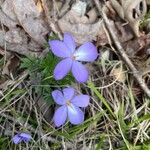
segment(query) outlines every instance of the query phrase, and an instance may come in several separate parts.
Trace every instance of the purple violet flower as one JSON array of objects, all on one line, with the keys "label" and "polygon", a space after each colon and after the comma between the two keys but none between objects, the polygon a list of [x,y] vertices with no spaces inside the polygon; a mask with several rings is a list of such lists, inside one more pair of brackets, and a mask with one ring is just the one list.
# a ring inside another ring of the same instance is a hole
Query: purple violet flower
[{"label": "purple violet flower", "polygon": [[55,111],[54,118],[54,122],[57,127],[58,127],[64,124],[67,118],[68,118],[71,123],[75,125],[80,124],[84,121],[84,112],[78,107],[86,107],[88,106],[90,97],[87,95],[81,95],[73,96],[75,95],[75,91],[74,88],[70,87],[63,89],[62,92],[58,90],[56,90],[52,92],[52,96],[54,100],[57,104],[62,105]]},{"label": "purple violet flower", "polygon": [[63,78],[67,75],[67,73],[71,71],[73,75],[78,82],[86,82],[88,79],[88,72],[85,66],[80,63],[80,61],[88,62],[92,62],[93,61],[97,58],[98,54],[96,47],[90,42],[87,42],[82,45],[76,50],[76,47],[74,39],[69,33],[65,33],[64,35],[64,39],[63,41],[55,40],[49,41],[49,44],[53,53],[57,56],[64,59],[59,63],[58,63],[54,70],[54,78],[57,80],[59,80]]},{"label": "purple violet flower", "polygon": [[28,143],[32,137],[31,136],[30,134],[22,132],[23,133],[19,133],[14,136],[13,139],[12,139],[15,144],[19,144],[21,141],[25,141],[23,142]]}]

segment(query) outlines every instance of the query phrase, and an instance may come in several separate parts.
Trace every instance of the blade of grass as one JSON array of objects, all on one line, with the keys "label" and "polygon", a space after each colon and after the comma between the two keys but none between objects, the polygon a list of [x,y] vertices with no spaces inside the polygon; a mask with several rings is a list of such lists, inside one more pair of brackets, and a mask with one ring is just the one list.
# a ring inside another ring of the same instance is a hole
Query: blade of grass
[{"label": "blade of grass", "polygon": [[96,88],[92,82],[88,82],[88,86],[96,95],[99,99],[99,100],[103,101],[102,102],[110,113],[115,119],[115,115],[112,110],[112,109],[109,105],[107,101]]}]

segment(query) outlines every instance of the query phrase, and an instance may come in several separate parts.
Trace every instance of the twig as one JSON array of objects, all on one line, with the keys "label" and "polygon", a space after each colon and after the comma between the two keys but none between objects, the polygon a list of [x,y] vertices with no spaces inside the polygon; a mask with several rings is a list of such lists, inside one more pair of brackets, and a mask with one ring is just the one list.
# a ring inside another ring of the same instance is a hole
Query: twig
[{"label": "twig", "polygon": [[135,67],[131,61],[128,56],[125,52],[118,38],[111,28],[111,26],[109,22],[109,20],[106,15],[104,11],[100,8],[102,8],[100,2],[98,0],[94,0],[95,3],[99,12],[103,18],[106,28],[109,32],[110,36],[111,36],[114,43],[117,49],[123,60],[128,66],[132,72],[134,77],[135,77],[138,82],[140,86],[148,97],[150,97],[150,90],[147,86],[141,75],[137,69]]}]

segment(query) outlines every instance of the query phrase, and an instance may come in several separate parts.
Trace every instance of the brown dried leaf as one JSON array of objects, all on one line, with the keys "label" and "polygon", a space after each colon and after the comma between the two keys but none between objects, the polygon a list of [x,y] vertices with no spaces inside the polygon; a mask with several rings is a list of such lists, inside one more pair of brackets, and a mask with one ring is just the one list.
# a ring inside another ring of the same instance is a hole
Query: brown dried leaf
[{"label": "brown dried leaf", "polygon": [[62,18],[58,20],[58,24],[60,28],[63,32],[71,32],[75,37],[77,43],[81,44],[87,41],[97,40],[96,39],[97,35],[102,32],[103,34],[104,32],[103,28],[102,24],[103,24],[102,20],[97,18],[97,13],[96,15],[95,9],[91,10],[88,12],[89,18],[85,15],[86,6],[85,3],[80,1],[80,3],[77,2],[71,9],[68,13],[65,14]]},{"label": "brown dried leaf", "polygon": [[150,5],[150,0],[146,0],[146,4],[149,5]]},{"label": "brown dried leaf", "polygon": [[18,28],[12,28],[14,29],[7,31],[9,32],[6,32],[5,36],[5,40],[10,43],[21,44],[25,41],[27,40],[27,38],[25,34],[23,34],[23,32]]},{"label": "brown dried leaf", "polygon": [[44,11],[43,10],[42,4],[40,0],[38,0],[36,3],[37,8],[40,13]]},{"label": "brown dried leaf", "polygon": [[122,19],[124,19],[124,11],[120,3],[116,0],[110,0],[111,4],[115,10]]},{"label": "brown dried leaf", "polygon": [[17,26],[17,23],[10,18],[0,9],[0,19],[1,23],[10,28],[13,28]]},{"label": "brown dried leaf", "polygon": [[118,21],[114,22],[115,24],[115,29],[113,30],[116,30],[117,35],[119,38],[120,42],[125,42],[131,40],[134,36],[131,29],[128,24],[124,25],[123,26],[122,22],[116,22]]},{"label": "brown dried leaf", "polygon": [[3,93],[1,90],[6,90],[9,83],[9,81],[10,80],[6,79],[2,78],[4,79],[0,79],[0,97],[5,95]]},{"label": "brown dried leaf", "polygon": [[138,56],[142,57],[141,58],[145,56],[149,56],[148,55],[147,51],[150,46],[150,34],[145,35],[146,34],[142,35],[142,36],[132,40],[128,41],[127,42],[123,44],[124,49],[126,49],[127,54],[132,58]]},{"label": "brown dried leaf", "polygon": [[[97,40],[97,44],[98,46],[102,46],[109,43],[108,38],[105,31],[103,22],[102,20],[98,18],[98,15],[94,7],[85,14],[85,9],[82,8],[84,6],[80,7],[83,9],[78,9],[79,5],[76,9],[76,5],[74,6],[73,6],[69,12],[58,21],[59,26],[63,32],[71,32],[75,37],[77,43],[81,44],[87,41]],[[122,43],[129,40],[133,38],[134,36],[131,29],[130,29],[129,25],[122,25],[124,24],[120,21],[115,21],[115,22],[110,20],[112,26],[112,30],[114,30]],[[107,12],[109,11],[105,5],[103,9]],[[107,2],[107,6],[110,6],[109,2],[108,4]]]},{"label": "brown dried leaf", "polygon": [[137,0],[135,1],[131,0],[127,0],[130,2],[126,3],[126,5],[122,5],[124,9],[125,14],[125,18],[129,21],[129,23],[133,30],[136,36],[140,36],[139,31],[140,20],[143,18],[146,13],[147,9],[145,0]]},{"label": "brown dried leaf", "polygon": [[7,62],[3,69],[2,74],[4,75],[8,75],[9,77],[10,73],[13,73],[15,71],[19,64],[19,61],[18,56],[17,58],[14,54],[13,56],[11,56],[9,60]]},{"label": "brown dried leaf", "polygon": [[6,59],[10,58],[12,54],[10,54],[12,53],[4,50],[5,49],[0,48],[0,55],[4,56]]},{"label": "brown dried leaf", "polygon": [[4,2],[6,0],[0,0],[0,7]]},{"label": "brown dried leaf", "polygon": [[[131,40],[134,36],[128,24],[124,25],[123,25],[121,21],[116,21],[114,22],[113,20],[109,20],[110,22],[111,28],[116,34],[119,38],[120,42],[125,42]],[[97,41],[98,46],[102,46],[109,43],[108,38],[105,33],[103,29],[103,35],[102,33],[101,35],[102,31],[100,32],[98,36]]]},{"label": "brown dried leaf", "polygon": [[1,30],[0,31],[0,45],[1,47],[5,47],[5,43],[7,46],[7,50],[8,50],[19,53],[20,54],[28,56],[29,55],[36,55],[38,56],[41,51],[41,47],[35,42],[31,39],[30,40],[27,34],[26,34],[24,30],[17,28],[12,28],[12,29],[6,32],[7,31]]},{"label": "brown dried leaf", "polygon": [[18,24],[19,24],[18,20],[14,11],[13,6],[13,1],[11,0],[12,1],[8,0],[5,0],[3,4],[1,5],[2,9],[3,12],[10,18]]},{"label": "brown dried leaf", "polygon": [[62,1],[56,1],[57,4],[59,9],[60,9],[59,13],[59,17],[65,16],[63,15],[69,10],[70,6],[69,4],[71,0],[67,0],[66,2],[65,0],[65,3],[60,2]]},{"label": "brown dried leaf", "polygon": [[51,23],[51,15],[50,11],[51,13],[51,8],[52,6],[50,1],[48,0],[41,0],[43,9],[44,9],[45,14],[47,21],[49,23],[49,27]]},{"label": "brown dried leaf", "polygon": [[98,16],[97,15],[96,9],[94,8],[92,9],[87,13],[88,17],[88,23],[92,23],[90,24],[95,23],[96,20]]},{"label": "brown dried leaf", "polygon": [[48,32],[48,30],[46,24],[46,23],[42,17],[42,16],[41,12],[39,12],[38,8],[33,0],[25,0],[27,1],[21,0],[14,0],[13,2],[14,6],[14,10],[20,23],[26,32],[36,41],[41,45],[45,45],[43,44],[46,43],[45,36]]},{"label": "brown dried leaf", "polygon": [[114,76],[115,80],[121,82],[125,82],[126,79],[125,74],[125,73],[122,67],[118,67],[120,68],[114,68],[111,72],[110,74],[113,76]]},{"label": "brown dried leaf", "polygon": [[98,32],[100,32],[102,28],[101,24],[103,23],[99,21],[97,23],[93,24],[85,25],[87,24],[74,24],[68,23],[64,20],[60,20],[59,23],[59,25],[62,31],[65,32],[69,32],[73,34],[75,38],[77,43],[81,44],[87,41],[97,40],[96,39],[97,34],[98,36]]},{"label": "brown dried leaf", "polygon": [[137,37],[140,36],[139,31],[140,20],[142,19],[145,14],[147,10],[146,4],[145,0],[137,0],[135,1],[131,0],[127,0],[125,1],[121,0],[121,5],[118,1],[114,0],[111,0],[111,3],[113,7],[122,19],[124,19],[129,22],[129,24],[133,30],[133,31]]}]

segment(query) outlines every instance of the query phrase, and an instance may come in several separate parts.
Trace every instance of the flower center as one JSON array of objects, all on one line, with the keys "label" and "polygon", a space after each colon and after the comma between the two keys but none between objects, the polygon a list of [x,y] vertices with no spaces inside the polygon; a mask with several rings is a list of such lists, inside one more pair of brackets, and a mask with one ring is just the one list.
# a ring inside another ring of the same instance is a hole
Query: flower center
[{"label": "flower center", "polygon": [[71,100],[67,100],[66,103],[70,110],[71,111],[73,112],[71,113],[76,113],[76,111],[73,106],[71,102],[69,101]]},{"label": "flower center", "polygon": [[73,54],[71,58],[72,60],[76,60],[79,56],[80,55],[74,54]]},{"label": "flower center", "polygon": [[71,103],[69,99],[68,101],[67,99],[66,104],[71,107]]},{"label": "flower center", "polygon": [[76,56],[73,55],[72,58],[72,60],[76,60]]}]

